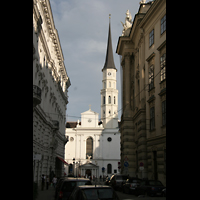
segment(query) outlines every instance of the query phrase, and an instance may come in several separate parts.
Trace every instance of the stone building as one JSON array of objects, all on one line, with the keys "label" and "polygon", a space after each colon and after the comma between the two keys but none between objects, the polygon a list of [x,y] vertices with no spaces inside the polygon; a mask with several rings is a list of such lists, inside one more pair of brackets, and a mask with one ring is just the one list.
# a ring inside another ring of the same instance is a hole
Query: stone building
[{"label": "stone building", "polygon": [[[126,28],[124,23],[123,36],[119,37],[116,53],[120,55],[123,74],[123,90],[122,94],[123,108],[121,119],[121,125],[120,129],[121,135],[121,163],[128,160],[129,164],[129,168],[125,168],[122,163],[122,173],[127,173],[131,176],[138,176],[139,178],[158,179],[165,185],[166,183],[166,0],[156,0],[145,3],[145,1],[141,1],[139,9],[137,14],[135,14],[132,24]],[[130,20],[127,16],[126,20]]]},{"label": "stone building", "polygon": [[64,172],[64,164],[66,164],[64,160],[64,149],[68,140],[65,136],[66,107],[68,103],[68,88],[71,84],[64,63],[63,55],[57,31],[55,27],[53,17],[49,0],[45,0],[41,1],[37,0],[33,0],[33,180],[36,182],[41,183],[41,174],[49,175],[51,180],[54,175],[61,176]]}]

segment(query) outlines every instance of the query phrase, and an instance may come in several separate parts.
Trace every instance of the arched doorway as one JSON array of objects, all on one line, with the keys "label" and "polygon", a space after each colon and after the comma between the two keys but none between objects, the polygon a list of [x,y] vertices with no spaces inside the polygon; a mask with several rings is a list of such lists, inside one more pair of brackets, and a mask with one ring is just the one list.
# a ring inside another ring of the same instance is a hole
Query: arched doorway
[{"label": "arched doorway", "polygon": [[90,169],[86,169],[86,175],[85,175],[88,179],[89,177],[90,176],[91,178],[92,174]]}]

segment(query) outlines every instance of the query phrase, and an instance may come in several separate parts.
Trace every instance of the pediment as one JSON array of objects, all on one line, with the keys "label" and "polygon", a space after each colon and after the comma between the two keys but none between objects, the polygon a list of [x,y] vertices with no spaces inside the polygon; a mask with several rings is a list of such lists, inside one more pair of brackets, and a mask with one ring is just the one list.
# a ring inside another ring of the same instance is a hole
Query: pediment
[{"label": "pediment", "polygon": [[92,163],[86,163],[82,165],[81,164],[80,168],[98,168],[98,166]]}]

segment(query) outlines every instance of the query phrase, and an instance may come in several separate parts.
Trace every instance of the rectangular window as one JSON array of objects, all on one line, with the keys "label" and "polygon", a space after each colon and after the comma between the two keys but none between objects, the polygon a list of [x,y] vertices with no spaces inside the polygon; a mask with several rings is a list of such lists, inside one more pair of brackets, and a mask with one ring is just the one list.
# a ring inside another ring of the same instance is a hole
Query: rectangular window
[{"label": "rectangular window", "polygon": [[105,104],[105,96],[103,96],[103,104]]},{"label": "rectangular window", "polygon": [[162,102],[162,125],[166,125],[166,100]]},{"label": "rectangular window", "polygon": [[154,43],[154,29],[150,32],[149,37],[149,47],[151,47]]},{"label": "rectangular window", "polygon": [[153,130],[155,127],[155,108],[153,107],[151,108],[150,109],[150,130]]},{"label": "rectangular window", "polygon": [[164,16],[161,20],[161,36],[166,30],[166,15],[164,15]]},{"label": "rectangular window", "polygon": [[154,67],[152,64],[149,68],[149,90],[151,90],[154,86]]},{"label": "rectangular window", "polygon": [[162,81],[166,79],[166,54],[165,53],[161,56],[160,60],[161,70],[161,81]]}]

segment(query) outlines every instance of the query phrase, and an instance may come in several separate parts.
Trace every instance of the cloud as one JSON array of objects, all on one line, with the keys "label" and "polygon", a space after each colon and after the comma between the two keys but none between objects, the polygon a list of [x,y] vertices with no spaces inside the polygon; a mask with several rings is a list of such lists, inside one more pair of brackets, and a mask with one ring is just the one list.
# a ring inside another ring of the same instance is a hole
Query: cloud
[{"label": "cloud", "polygon": [[[117,87],[119,91],[119,100],[118,109],[121,109],[121,102],[120,69],[119,56],[115,53],[117,45],[118,39],[122,32],[122,26],[120,21],[124,22],[126,10],[129,9],[133,17],[137,13],[139,6],[139,0],[127,0],[123,1],[119,0],[50,0],[50,2],[53,14],[55,26],[58,31],[59,36],[64,57],[65,66],[71,82],[71,85],[69,89],[69,102],[66,113],[70,116],[75,116],[80,117],[81,113],[89,109],[89,104],[92,104],[92,110],[99,113],[100,118],[101,106],[101,99],[100,92],[102,88],[102,69],[104,65],[107,47],[109,19],[109,14],[111,14],[111,29],[114,59],[115,65],[118,70],[117,73]],[[69,121],[77,120],[77,118],[67,117]]]}]

